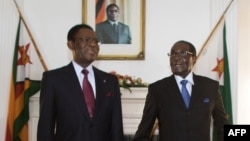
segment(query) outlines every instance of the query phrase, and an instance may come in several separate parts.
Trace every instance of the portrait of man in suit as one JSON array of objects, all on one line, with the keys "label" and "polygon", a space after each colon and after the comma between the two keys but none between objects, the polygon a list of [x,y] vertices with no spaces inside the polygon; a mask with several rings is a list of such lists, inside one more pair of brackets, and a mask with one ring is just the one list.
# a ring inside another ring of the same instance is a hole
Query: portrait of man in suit
[{"label": "portrait of man in suit", "polygon": [[102,44],[130,44],[132,43],[131,34],[129,26],[123,23],[118,20],[119,19],[120,9],[118,5],[114,3],[110,4],[106,7],[106,14],[107,18],[105,21],[96,24],[96,33],[98,38]]}]

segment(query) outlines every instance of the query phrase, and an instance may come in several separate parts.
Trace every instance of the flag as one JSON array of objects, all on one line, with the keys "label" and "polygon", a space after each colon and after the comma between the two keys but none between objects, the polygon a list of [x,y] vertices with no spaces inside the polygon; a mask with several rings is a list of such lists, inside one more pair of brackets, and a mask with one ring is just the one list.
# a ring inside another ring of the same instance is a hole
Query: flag
[{"label": "flag", "polygon": [[96,0],[96,24],[97,24],[104,21],[105,19],[106,21],[106,0]]},{"label": "flag", "polygon": [[[226,26],[224,17],[222,17],[222,18],[219,22],[214,31],[211,35],[211,39],[210,37],[207,42],[201,50],[199,54],[193,70],[196,74],[202,75],[218,81],[220,85],[220,92],[221,92],[224,105],[227,115],[228,113],[229,119],[229,123],[233,123],[232,107],[231,98],[230,74],[229,69],[229,64],[227,52],[226,31]],[[216,138],[214,135],[214,140],[216,140]]]},{"label": "flag", "polygon": [[6,132],[5,141],[28,141],[28,131],[29,109],[29,98],[35,94],[40,90],[40,82],[42,75],[43,68],[41,63],[40,63],[38,55],[36,53],[33,45],[27,31],[20,18],[19,20],[16,37],[13,60],[12,72],[10,88],[9,103],[6,128]]}]

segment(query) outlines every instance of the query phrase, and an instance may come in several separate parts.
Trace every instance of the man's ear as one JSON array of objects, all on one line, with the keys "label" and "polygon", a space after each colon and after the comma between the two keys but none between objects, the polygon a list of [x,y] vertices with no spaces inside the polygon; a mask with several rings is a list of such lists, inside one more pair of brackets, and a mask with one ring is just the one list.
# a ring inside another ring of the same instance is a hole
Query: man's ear
[{"label": "man's ear", "polygon": [[73,42],[72,41],[68,41],[67,44],[68,48],[71,50],[73,50]]},{"label": "man's ear", "polygon": [[195,64],[197,60],[197,56],[193,56],[192,58],[193,60],[193,64]]}]

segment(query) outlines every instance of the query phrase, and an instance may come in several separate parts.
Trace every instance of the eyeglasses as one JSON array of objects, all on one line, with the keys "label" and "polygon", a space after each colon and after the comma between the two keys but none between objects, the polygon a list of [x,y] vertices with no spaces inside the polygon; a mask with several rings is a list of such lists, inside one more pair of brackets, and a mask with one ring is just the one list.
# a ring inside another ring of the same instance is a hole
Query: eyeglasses
[{"label": "eyeglasses", "polygon": [[87,37],[81,37],[77,38],[73,38],[76,40],[79,40],[81,44],[82,43],[85,44],[89,44],[94,43],[96,45],[101,45],[101,43],[97,38]]},{"label": "eyeglasses", "polygon": [[180,52],[176,53],[178,52],[172,53],[168,53],[168,56],[171,57],[176,57],[177,56],[182,57],[186,57],[188,55],[193,55],[193,53],[188,51],[182,51]]},{"label": "eyeglasses", "polygon": [[109,13],[119,13],[119,10],[108,10]]}]

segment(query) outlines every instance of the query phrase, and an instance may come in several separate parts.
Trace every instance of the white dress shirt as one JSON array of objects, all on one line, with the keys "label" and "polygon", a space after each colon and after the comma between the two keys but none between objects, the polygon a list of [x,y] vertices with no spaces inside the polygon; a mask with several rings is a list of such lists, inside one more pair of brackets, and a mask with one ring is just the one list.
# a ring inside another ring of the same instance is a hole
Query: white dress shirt
[{"label": "white dress shirt", "polygon": [[[188,91],[190,96],[191,96],[192,90],[192,85],[194,85],[193,77],[193,73],[192,72],[190,73],[186,76],[185,80],[189,81],[188,82],[186,85],[186,87]],[[177,75],[174,75],[175,78],[179,88],[179,89],[181,93],[181,90],[182,86],[181,81],[184,80],[183,78]]]},{"label": "white dress shirt", "polygon": [[[94,93],[94,97],[96,97],[96,91],[95,78],[94,74],[93,67],[94,66],[90,65],[86,68],[84,69],[87,69],[89,73],[88,74],[88,79],[92,87]],[[74,61],[72,61],[73,65],[74,68],[76,73],[81,87],[82,87],[83,83],[84,73],[83,75],[82,70],[85,68],[83,68],[78,64]]]}]

